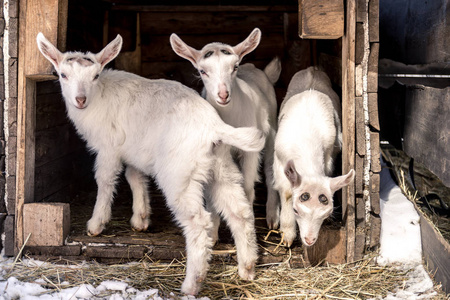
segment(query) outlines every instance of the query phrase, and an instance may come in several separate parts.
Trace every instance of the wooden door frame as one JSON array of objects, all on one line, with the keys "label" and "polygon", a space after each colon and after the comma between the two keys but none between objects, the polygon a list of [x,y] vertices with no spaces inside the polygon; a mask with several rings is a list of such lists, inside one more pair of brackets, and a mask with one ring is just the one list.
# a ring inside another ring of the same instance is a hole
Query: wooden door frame
[{"label": "wooden door frame", "polygon": [[34,202],[35,143],[35,124],[36,82],[57,79],[52,73],[52,65],[42,55],[39,51],[36,42],[37,33],[41,32],[61,50],[65,51],[66,41],[68,6],[68,0],[19,0],[19,34],[18,81],[17,126],[17,152],[16,175],[15,222],[15,243],[14,251],[17,255],[24,244],[25,238],[23,232],[23,207],[25,203]]}]

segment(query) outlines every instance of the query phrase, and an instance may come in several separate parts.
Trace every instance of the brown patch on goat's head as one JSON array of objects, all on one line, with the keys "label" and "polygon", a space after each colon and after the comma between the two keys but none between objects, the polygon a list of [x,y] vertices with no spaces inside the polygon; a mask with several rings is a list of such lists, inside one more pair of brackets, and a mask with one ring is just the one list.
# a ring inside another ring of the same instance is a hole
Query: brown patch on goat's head
[{"label": "brown patch on goat's head", "polygon": [[71,56],[73,57],[68,57],[66,60],[66,62],[70,64],[75,63],[77,63],[81,65],[87,67],[87,66],[91,66],[95,63],[94,62],[91,58],[84,56]]}]

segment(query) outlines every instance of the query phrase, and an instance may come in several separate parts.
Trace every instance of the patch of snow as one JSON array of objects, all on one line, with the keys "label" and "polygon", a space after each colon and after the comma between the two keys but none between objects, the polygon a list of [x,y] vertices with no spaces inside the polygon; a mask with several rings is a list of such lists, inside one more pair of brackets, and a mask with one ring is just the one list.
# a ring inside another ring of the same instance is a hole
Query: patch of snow
[{"label": "patch of snow", "polygon": [[412,203],[404,196],[400,188],[393,180],[387,167],[386,168],[384,163],[380,176],[380,206],[382,223],[380,241],[380,255],[376,262],[381,265],[385,265],[398,263],[413,267],[418,264],[422,264],[422,254],[420,228],[419,222],[420,218]]},{"label": "patch of snow", "polygon": [[398,287],[396,291],[388,294],[384,299],[389,300],[408,299],[431,299],[437,294],[434,288],[433,282],[424,268],[422,261],[422,251],[420,225],[419,222],[420,218],[413,204],[405,197],[400,188],[393,180],[388,169],[382,160],[382,168],[380,184],[380,215],[382,222],[380,237],[380,251],[377,259],[377,263],[383,266],[392,265],[397,266],[401,269],[407,271],[406,277],[408,278],[401,287]]}]

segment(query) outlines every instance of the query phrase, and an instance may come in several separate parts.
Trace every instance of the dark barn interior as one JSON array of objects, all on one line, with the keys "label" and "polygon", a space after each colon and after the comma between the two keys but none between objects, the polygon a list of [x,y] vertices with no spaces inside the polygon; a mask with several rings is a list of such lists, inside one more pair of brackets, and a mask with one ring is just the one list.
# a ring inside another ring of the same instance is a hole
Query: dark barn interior
[{"label": "dark barn interior", "polygon": [[[277,101],[281,103],[290,79],[294,73],[311,65],[319,65],[328,72],[339,95],[341,87],[341,39],[325,40],[301,40],[298,34],[298,1],[278,1],[274,6],[272,1],[190,1],[188,6],[182,1],[164,1],[150,5],[143,1],[69,1],[66,51],[85,51],[98,52],[119,33],[124,38],[122,52],[108,67],[126,70],[152,79],[163,78],[178,81],[201,92],[202,84],[193,66],[173,52],[169,43],[170,34],[175,32],[189,44],[198,49],[209,42],[218,41],[234,45],[244,40],[256,26],[262,30],[261,42],[257,49],[245,57],[243,63],[251,62],[261,69],[277,55],[281,60],[283,71],[280,79],[276,85]],[[119,181],[113,211],[113,218],[106,230],[98,237],[86,236],[86,223],[92,213],[96,192],[93,170],[94,155],[89,153],[67,117],[57,81],[37,82],[36,118],[35,202],[70,202],[71,227],[67,245],[50,253],[39,247],[28,247],[29,254],[36,256],[63,256],[84,259],[88,257],[102,262],[142,258],[146,254],[157,260],[181,258],[184,250],[184,240],[179,229],[175,225],[161,195],[153,183],[150,187],[152,210],[152,227],[145,233],[132,232],[129,223],[131,215],[131,194],[123,175]],[[263,261],[282,261],[290,250],[279,245],[282,235],[278,232],[270,233],[265,222],[265,186],[258,183],[255,211]],[[221,238],[216,250],[226,256],[234,255],[232,239],[223,225]],[[292,263],[304,266],[301,243],[297,240],[292,249]],[[342,229],[341,215],[342,207],[336,198],[334,219],[329,221],[329,226]],[[80,254],[79,244],[90,245]],[[335,164],[340,171],[340,160]],[[344,258],[337,257],[336,262]]]}]

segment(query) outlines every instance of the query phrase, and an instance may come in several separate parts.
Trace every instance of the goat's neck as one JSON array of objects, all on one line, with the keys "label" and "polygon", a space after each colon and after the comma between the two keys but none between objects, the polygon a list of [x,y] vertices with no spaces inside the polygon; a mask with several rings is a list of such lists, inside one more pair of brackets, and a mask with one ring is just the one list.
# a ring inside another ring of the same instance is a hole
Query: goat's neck
[{"label": "goat's neck", "polygon": [[232,86],[231,92],[229,96],[231,100],[226,106],[221,106],[217,104],[213,95],[204,90],[203,95],[216,109],[223,120],[227,123],[234,126],[242,126],[242,120],[239,120],[238,116],[242,114],[243,111],[251,111],[253,110],[248,110],[246,106],[252,105],[249,92],[246,93],[245,90],[250,90],[247,87],[247,83],[241,79],[236,78]]}]

